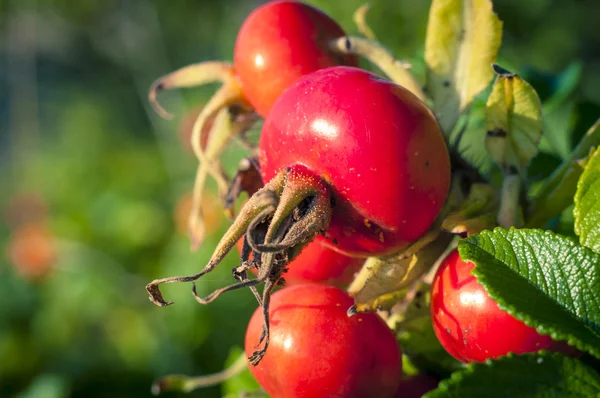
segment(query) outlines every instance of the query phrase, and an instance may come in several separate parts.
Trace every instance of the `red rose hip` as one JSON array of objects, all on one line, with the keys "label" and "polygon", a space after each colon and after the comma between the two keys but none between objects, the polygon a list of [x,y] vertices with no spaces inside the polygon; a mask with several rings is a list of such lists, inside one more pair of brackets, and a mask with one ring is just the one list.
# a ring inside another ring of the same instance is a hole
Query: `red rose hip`
[{"label": "red rose hip", "polygon": [[[250,371],[269,395],[280,398],[359,397],[392,397],[400,381],[401,363],[401,353],[393,333],[375,313],[359,314],[349,318],[345,312],[354,302],[345,292],[335,287],[316,284],[306,284],[285,288],[272,295],[270,307],[271,342],[268,350],[258,366],[250,366]],[[263,313],[259,308],[251,318],[246,335],[246,352],[249,356],[256,347],[263,329]]]},{"label": "red rose hip", "polygon": [[334,67],[315,72],[302,78],[282,94],[273,107],[263,127],[259,144],[261,171],[264,181],[269,181],[284,169],[296,165],[302,165],[316,174],[327,184],[334,203],[332,219],[325,236],[341,251],[359,255],[381,255],[395,252],[411,243],[424,234],[436,218],[446,199],[450,182],[450,162],[445,142],[434,115],[420,100],[407,90],[364,70],[348,67]]},{"label": "red rose hip", "polygon": [[[318,283],[323,283],[335,286],[342,287],[347,286],[352,280],[355,273],[359,271],[365,260],[364,258],[350,257],[334,250],[327,245],[322,237],[318,235],[312,241],[308,243],[296,257],[291,260],[287,267],[287,271],[283,275],[287,286],[313,282]],[[241,254],[243,243],[243,239],[238,242],[238,250]]]},{"label": "red rose hip", "polygon": [[431,312],[435,334],[446,351],[462,362],[481,362],[503,356],[511,352],[517,354],[532,352],[544,349],[572,354],[576,351],[564,342],[556,342],[549,336],[540,335],[537,331],[499,308],[496,302],[490,298],[483,287],[471,273],[476,264],[462,261],[456,249],[443,261],[433,281],[431,293]]},{"label": "red rose hip", "polygon": [[[217,161],[218,156],[225,150],[232,136],[243,134],[255,121],[254,111],[265,118],[271,107],[280,94],[299,78],[316,70],[336,65],[358,65],[358,59],[352,55],[335,53],[328,44],[331,40],[345,36],[344,31],[335,21],[318,9],[298,1],[271,1],[257,8],[246,18],[237,35],[234,52],[234,62],[208,61],[186,66],[156,80],[150,88],[149,101],[158,113],[167,119],[172,116],[157,103],[157,93],[166,89],[190,87],[219,82],[223,84],[198,115],[192,129],[190,139],[192,148],[201,165],[197,172],[194,193],[194,211],[190,216],[190,234],[193,249],[197,249],[204,236],[202,214],[198,210],[206,176],[210,174],[219,184],[221,197],[225,195],[227,182]],[[225,107],[231,114],[242,115],[241,119],[219,129],[206,127]],[[213,137],[208,139],[209,131]]]},{"label": "red rose hip", "polygon": [[[233,273],[239,283],[219,289],[205,298],[195,297],[201,304],[209,303],[224,292],[265,282],[262,298],[253,290],[266,315],[268,310],[270,292],[281,277],[286,267],[314,237],[323,232],[330,246],[348,255],[357,257],[378,256],[395,253],[405,248],[422,236],[432,225],[446,200],[450,183],[450,161],[444,138],[432,113],[420,100],[407,90],[364,70],[350,67],[331,67],[302,77],[279,97],[264,124],[259,145],[259,164],[264,186],[250,197],[229,229],[218,244],[208,264],[198,274],[156,280],[147,285],[151,300],[159,305],[168,305],[158,289],[158,284],[194,281],[214,269],[244,234],[254,253],[261,253],[259,262],[242,261]],[[259,363],[268,345],[268,323],[265,322],[264,348],[254,352],[251,359],[252,364]],[[248,279],[247,271],[259,267],[256,279]]]},{"label": "red rose hip", "polygon": [[334,20],[320,10],[309,5],[295,1],[275,1],[264,4],[253,11],[245,20],[237,36],[234,53],[234,66],[245,96],[261,116],[266,117],[272,106],[281,93],[299,78],[316,70],[337,65],[358,65],[357,57],[339,55],[329,49],[328,42],[333,39],[345,36],[345,32]]}]

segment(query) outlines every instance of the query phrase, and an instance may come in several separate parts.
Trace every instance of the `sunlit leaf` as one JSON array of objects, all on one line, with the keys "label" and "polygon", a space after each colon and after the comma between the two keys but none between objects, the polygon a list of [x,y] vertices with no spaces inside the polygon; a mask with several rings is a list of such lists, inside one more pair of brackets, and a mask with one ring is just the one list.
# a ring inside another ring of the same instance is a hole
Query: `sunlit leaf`
[{"label": "sunlit leaf", "polygon": [[581,350],[600,358],[600,255],[585,247],[579,245],[572,240],[549,231],[529,229],[507,229],[497,228],[492,231],[485,231],[462,240],[459,245],[459,252],[462,260],[475,262],[476,266],[472,273],[501,308],[544,335],[549,335],[556,340],[564,340]]},{"label": "sunlit leaf", "polygon": [[494,69],[498,75],[494,84],[486,106],[486,131],[485,146],[495,161],[503,170],[514,170],[523,175],[525,168],[538,151],[538,145],[542,132],[542,120],[541,103],[534,88],[518,76],[494,65]]},{"label": "sunlit leaf", "polygon": [[490,397],[494,398],[507,397],[517,398],[560,397],[566,398],[595,397],[600,396],[600,376],[590,367],[585,365],[579,360],[548,352],[537,354],[528,354],[517,356],[512,354],[494,361],[489,361],[485,363],[472,363],[465,368],[454,373],[450,379],[442,381],[437,389],[426,394],[425,398],[469,398]]},{"label": "sunlit leaf", "polygon": [[553,218],[559,216],[562,211],[573,203],[573,197],[576,191],[578,181],[583,171],[584,166],[591,149],[600,145],[600,118],[585,134],[567,159],[551,175],[540,188],[531,204],[530,213],[525,225],[528,227],[545,227],[547,222]]},{"label": "sunlit leaf", "polygon": [[579,180],[577,187],[577,191],[574,198],[575,206],[574,212],[575,220],[575,232],[579,235],[581,244],[591,248],[596,252],[600,252],[600,149],[596,149],[589,159]]},{"label": "sunlit leaf", "polygon": [[455,234],[464,234],[469,235],[480,232],[485,229],[493,228],[496,224],[496,214],[498,202],[494,188],[489,185],[477,183],[472,185],[469,195],[457,210],[452,212],[446,216],[442,224],[442,229],[449,231]]},{"label": "sunlit leaf", "polygon": [[493,74],[489,67],[495,61],[501,42],[502,24],[492,9],[492,2],[488,0],[434,0],[430,9],[425,48],[425,58],[427,66],[427,80],[426,91],[433,100],[435,112],[446,135],[450,134],[461,112],[467,108],[475,96],[483,90],[493,78]]},{"label": "sunlit leaf", "polygon": [[370,259],[360,272],[365,281],[358,291],[353,292],[353,285],[349,290],[353,294],[357,312],[370,311],[383,308],[391,308],[404,294],[406,289],[429,269],[444,251],[452,239],[452,235],[447,233],[435,234],[431,233],[431,235],[423,237],[421,241],[416,242],[400,255],[385,259]]}]

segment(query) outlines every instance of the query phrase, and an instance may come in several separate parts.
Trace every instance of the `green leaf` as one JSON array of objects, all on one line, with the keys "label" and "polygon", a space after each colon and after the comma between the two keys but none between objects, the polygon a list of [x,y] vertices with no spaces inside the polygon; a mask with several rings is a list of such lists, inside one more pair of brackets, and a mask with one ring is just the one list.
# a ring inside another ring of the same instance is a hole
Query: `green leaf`
[{"label": "green leaf", "polygon": [[574,198],[575,206],[574,210],[575,222],[575,232],[579,235],[581,244],[588,247],[597,252],[600,252],[600,149],[596,149],[589,159],[579,180],[577,187],[577,191]]},{"label": "green leaf", "polygon": [[542,118],[541,103],[537,94],[531,85],[516,75],[506,71],[494,64],[494,69],[498,75],[494,84],[486,105],[486,128],[487,134],[485,140],[486,148],[496,163],[504,170],[516,169],[522,177],[526,167],[538,151],[538,145],[542,132]]},{"label": "green leaf", "polygon": [[369,258],[348,290],[354,296],[355,310],[359,312],[374,311],[378,309],[391,309],[398,300],[403,297],[409,287],[429,270],[444,251],[453,238],[451,234],[445,232],[439,233],[439,229],[429,232],[398,255],[388,258]]},{"label": "green leaf", "polygon": [[501,397],[522,398],[579,397],[583,398],[600,396],[600,375],[578,360],[560,355],[543,352],[538,354],[529,354],[518,356],[510,354],[497,360],[484,363],[472,363],[465,368],[454,373],[450,379],[442,381],[437,389],[426,394],[424,398],[436,398]]},{"label": "green leaf", "polygon": [[425,58],[427,66],[427,79],[426,90],[433,100],[435,113],[445,134],[450,134],[460,115],[470,104],[474,96],[481,92],[492,80],[493,74],[489,67],[496,59],[502,36],[502,24],[492,9],[491,0],[434,0],[430,8],[425,47]]},{"label": "green leaf", "polygon": [[407,375],[412,368],[413,375],[420,372],[433,373],[447,375],[460,368],[462,364],[451,356],[441,345],[434,332],[430,312],[430,285],[423,284],[406,310],[393,314],[387,323],[397,332],[397,338],[403,350],[404,358],[403,372]]},{"label": "green leaf", "polygon": [[535,227],[545,227],[548,221],[555,217],[559,216],[563,210],[573,203],[573,197],[576,191],[577,183],[583,171],[583,164],[582,159],[586,158],[589,154],[591,149],[600,145],[600,119],[598,119],[582,138],[566,160],[552,174],[540,188],[536,193],[534,199],[531,204],[531,209],[525,225],[530,228]]},{"label": "green leaf", "polygon": [[551,335],[554,340],[567,340],[569,344],[600,358],[600,256],[589,249],[578,245],[574,241],[548,231],[536,230],[524,230],[496,228],[492,231],[484,231],[461,241],[459,245],[460,256],[464,260],[473,261],[476,265],[473,273],[500,307],[544,335]]}]

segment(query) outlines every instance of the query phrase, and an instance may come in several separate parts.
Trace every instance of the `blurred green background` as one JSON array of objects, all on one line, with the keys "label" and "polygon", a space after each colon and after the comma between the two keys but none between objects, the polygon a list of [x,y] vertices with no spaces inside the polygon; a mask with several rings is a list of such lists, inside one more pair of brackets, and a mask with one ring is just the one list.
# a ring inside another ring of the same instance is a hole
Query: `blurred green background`
[{"label": "blurred green background", "polygon": [[[187,285],[164,286],[165,296],[177,302],[173,307],[159,308],[149,302],[143,286],[154,278],[194,273],[204,265],[227,223],[214,196],[206,201],[211,234],[197,253],[190,253],[184,224],[196,162],[182,141],[187,123],[159,120],[147,103],[147,90],[154,79],[183,65],[210,59],[231,60],[235,36],[244,17],[261,2],[234,0],[128,1],[0,0],[0,201],[3,213],[0,237],[0,397],[148,397],[153,379],[170,373],[206,374],[218,371],[239,353],[247,322],[257,304],[249,291],[231,292],[206,307],[196,304]],[[529,79],[545,102],[546,124],[544,150],[536,159],[532,179],[541,178],[569,152],[573,143],[600,114],[600,32],[597,25],[600,1],[499,0],[493,3],[504,25],[504,39],[499,63]],[[373,0],[368,20],[381,42],[400,57],[412,61],[416,75],[422,79],[424,38],[429,2],[409,0]],[[164,93],[160,100],[173,114],[188,116],[214,91],[215,86]],[[338,20],[348,33],[356,34],[351,14],[364,0],[328,1],[312,1]],[[198,282],[200,295],[232,282],[230,271],[237,258],[235,253],[213,273]],[[194,392],[187,396],[219,397],[253,385],[236,379],[227,385]],[[473,162],[480,161],[477,145],[483,132],[473,119]],[[244,152],[235,146],[224,155],[231,170]]]}]

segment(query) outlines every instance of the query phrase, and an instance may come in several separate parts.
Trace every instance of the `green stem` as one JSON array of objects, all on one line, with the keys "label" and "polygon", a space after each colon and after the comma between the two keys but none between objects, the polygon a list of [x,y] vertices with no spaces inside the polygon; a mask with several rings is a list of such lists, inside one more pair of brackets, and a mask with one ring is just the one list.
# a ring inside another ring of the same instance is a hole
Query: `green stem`
[{"label": "green stem", "polygon": [[503,181],[500,207],[497,218],[498,225],[504,228],[517,227],[517,228],[522,226],[522,212],[519,201],[520,201],[521,181],[519,174],[506,174]]},{"label": "green stem", "polygon": [[212,386],[223,382],[238,375],[247,369],[248,365],[245,353],[242,353],[231,366],[219,372],[210,375],[191,377],[183,375],[169,375],[154,382],[151,390],[153,395],[158,395],[163,392],[172,391],[188,393],[198,388]]},{"label": "green stem", "polygon": [[370,61],[385,73],[391,81],[406,88],[418,97],[421,101],[426,102],[426,97],[421,87],[408,69],[409,65],[402,61],[397,59],[385,48],[376,41],[355,37],[342,37],[329,42],[330,48],[342,54],[351,54],[363,57]]}]

